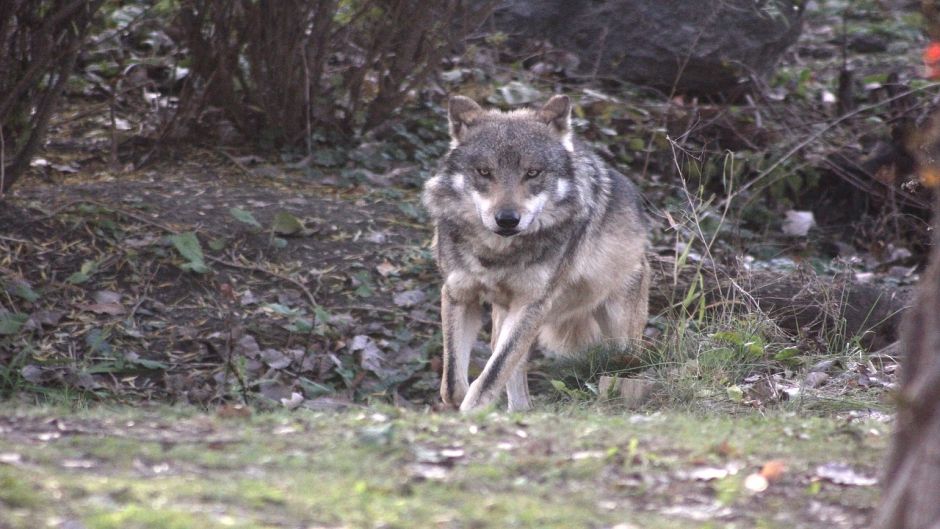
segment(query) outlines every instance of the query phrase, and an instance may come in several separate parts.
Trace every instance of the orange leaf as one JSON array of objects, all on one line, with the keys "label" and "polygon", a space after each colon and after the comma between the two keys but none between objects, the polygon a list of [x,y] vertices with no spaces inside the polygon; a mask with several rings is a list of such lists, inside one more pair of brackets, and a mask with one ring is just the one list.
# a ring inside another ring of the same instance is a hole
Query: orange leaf
[{"label": "orange leaf", "polygon": [[933,64],[940,61],[940,42],[931,42],[925,49],[923,53],[923,59],[925,63],[929,64]]},{"label": "orange leaf", "polygon": [[927,187],[936,187],[940,186],[940,168],[930,165],[920,167],[918,173],[923,184]]},{"label": "orange leaf", "polygon": [[780,460],[771,460],[764,464],[760,471],[760,475],[767,479],[768,482],[778,479],[786,470],[786,466],[784,462]]}]

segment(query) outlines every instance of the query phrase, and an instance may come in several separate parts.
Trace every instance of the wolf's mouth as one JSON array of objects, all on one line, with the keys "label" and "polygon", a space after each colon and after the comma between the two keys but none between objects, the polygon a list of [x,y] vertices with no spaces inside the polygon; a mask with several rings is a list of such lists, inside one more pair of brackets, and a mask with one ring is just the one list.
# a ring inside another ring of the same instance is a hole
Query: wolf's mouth
[{"label": "wolf's mouth", "polygon": [[512,229],[499,229],[494,232],[501,236],[506,237],[511,237],[520,233],[520,230]]}]

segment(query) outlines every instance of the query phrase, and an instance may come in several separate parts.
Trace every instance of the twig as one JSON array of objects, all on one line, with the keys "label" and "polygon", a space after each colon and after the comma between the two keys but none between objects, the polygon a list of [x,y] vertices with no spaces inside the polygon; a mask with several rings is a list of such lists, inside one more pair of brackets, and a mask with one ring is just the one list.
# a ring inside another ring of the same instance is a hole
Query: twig
[{"label": "twig", "polygon": [[180,231],[163,224],[158,221],[147,218],[127,210],[115,207],[115,206],[91,199],[77,199],[69,201],[55,209],[40,220],[48,219],[56,216],[65,210],[77,204],[87,204],[94,205],[113,212],[152,226],[160,229],[174,235],[179,235]]},{"label": "twig", "polygon": [[281,280],[292,284],[297,287],[303,292],[310,304],[314,308],[319,306],[314,296],[306,286],[298,280],[263,267],[252,265],[244,265],[211,256],[205,256],[210,260],[227,267],[266,274]]},{"label": "twig", "polygon": [[30,241],[2,235],[0,235],[0,240],[17,243],[24,244],[32,245],[36,243],[34,243]]},{"label": "twig", "polygon": [[857,115],[874,109],[897,100],[928,89],[940,87],[940,83],[932,83],[921,87],[914,88],[877,102],[856,109],[843,115],[812,134],[789,150],[766,169],[761,172],[757,176],[741,186],[737,191],[723,199],[723,202],[730,202],[736,196],[750,188],[769,175],[777,168],[797,153],[846,120]]},{"label": "twig", "polygon": [[239,161],[233,156],[221,148],[217,148],[215,151],[221,154],[234,164],[237,168],[247,176],[255,176],[246,166]]},{"label": "twig", "polygon": [[337,306],[325,307],[329,310],[334,311],[350,310],[351,311],[363,311],[376,312],[397,315],[402,315],[414,321],[430,325],[437,325],[441,322],[432,321],[411,315],[401,311],[369,305],[351,305],[349,306]]}]

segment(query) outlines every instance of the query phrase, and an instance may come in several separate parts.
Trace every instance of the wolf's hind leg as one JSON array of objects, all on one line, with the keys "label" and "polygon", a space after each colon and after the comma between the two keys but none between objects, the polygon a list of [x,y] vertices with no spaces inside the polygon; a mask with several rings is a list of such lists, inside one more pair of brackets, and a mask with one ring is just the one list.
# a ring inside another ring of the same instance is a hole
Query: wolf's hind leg
[{"label": "wolf's hind leg", "polygon": [[618,291],[614,292],[608,300],[596,309],[595,314],[604,339],[619,344],[626,345],[642,338],[648,317],[648,302],[650,279],[650,268],[645,257]]},{"label": "wolf's hind leg", "polygon": [[441,306],[444,350],[443,357],[443,370],[440,392],[443,402],[455,407],[460,405],[469,389],[468,366],[473,344],[482,326],[482,309],[478,302],[460,302],[451,298],[446,286],[442,289]]}]

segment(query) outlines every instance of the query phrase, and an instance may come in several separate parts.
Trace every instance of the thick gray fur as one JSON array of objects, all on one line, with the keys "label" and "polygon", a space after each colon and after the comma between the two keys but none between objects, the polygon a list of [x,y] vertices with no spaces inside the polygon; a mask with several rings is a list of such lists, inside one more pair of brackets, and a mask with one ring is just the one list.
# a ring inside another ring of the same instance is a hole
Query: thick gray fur
[{"label": "thick gray fur", "polygon": [[[444,368],[441,391],[443,401],[468,412],[491,404],[505,387],[511,411],[530,408],[525,365],[531,349],[539,344],[548,354],[573,355],[603,341],[621,345],[640,339],[646,322],[650,273],[646,255],[648,227],[636,186],[573,138],[570,122],[570,102],[567,96],[554,96],[542,108],[504,112],[485,110],[467,97],[455,96],[450,101],[449,116],[452,144],[436,175],[426,182],[422,201],[435,222],[436,259],[444,280],[441,297],[444,344]],[[471,384],[467,373],[471,348],[481,328],[484,303],[492,306],[492,353],[481,375]],[[506,228],[506,223],[516,220],[518,225]]]}]

